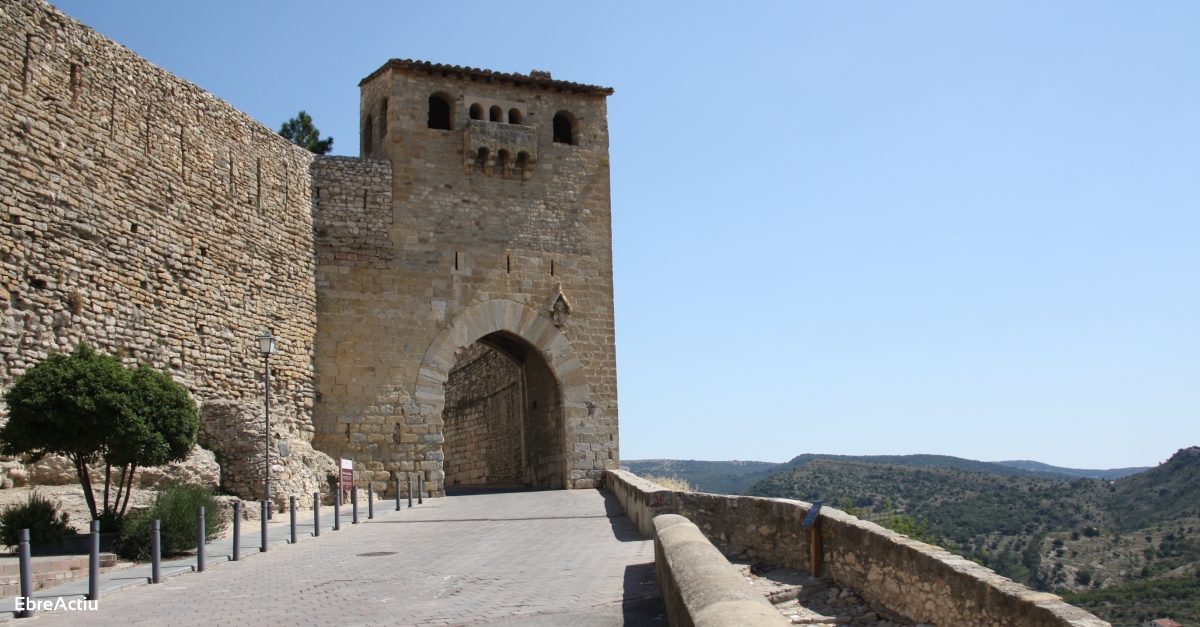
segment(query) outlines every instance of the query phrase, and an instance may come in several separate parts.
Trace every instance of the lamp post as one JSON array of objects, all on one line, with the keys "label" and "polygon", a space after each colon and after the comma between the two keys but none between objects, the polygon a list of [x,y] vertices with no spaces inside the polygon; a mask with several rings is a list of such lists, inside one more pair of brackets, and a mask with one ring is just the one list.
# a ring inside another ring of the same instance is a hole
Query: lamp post
[{"label": "lamp post", "polygon": [[[265,487],[264,498],[269,504],[271,495],[270,472],[270,379],[270,365],[269,360],[271,355],[276,353],[276,340],[268,329],[264,334],[258,337],[259,349],[264,358],[265,371],[264,382],[265,428],[266,441],[265,446]],[[268,517],[272,508],[268,506],[267,511]]]}]

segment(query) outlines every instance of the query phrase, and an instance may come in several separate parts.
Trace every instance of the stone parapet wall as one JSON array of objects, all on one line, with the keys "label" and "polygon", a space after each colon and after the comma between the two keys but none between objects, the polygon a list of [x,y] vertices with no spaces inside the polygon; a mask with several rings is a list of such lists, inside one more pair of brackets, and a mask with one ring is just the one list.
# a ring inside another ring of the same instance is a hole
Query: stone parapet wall
[{"label": "stone parapet wall", "polygon": [[165,369],[201,403],[216,399],[262,401],[262,366],[254,338],[269,328],[278,339],[281,353],[272,359],[275,403],[295,419],[294,431],[311,440],[316,296],[309,167],[313,157],[229,104],[141,58],[39,0],[4,0],[0,5],[0,315],[0,389],[52,352],[65,352],[84,340],[105,352]]},{"label": "stone parapet wall", "polygon": [[[1106,627],[1110,624],[1083,610],[1067,604],[1054,594],[1033,591],[973,562],[831,508],[824,508],[819,515],[824,572],[840,585],[856,589],[867,600],[914,620],[939,626],[1022,627]],[[615,494],[638,528],[649,537],[654,534],[654,518],[664,514],[680,514],[696,524],[719,550],[730,558],[758,560],[776,566],[811,572],[811,531],[800,526],[812,504],[799,501],[672,491],[621,470],[608,470],[604,486]]]}]

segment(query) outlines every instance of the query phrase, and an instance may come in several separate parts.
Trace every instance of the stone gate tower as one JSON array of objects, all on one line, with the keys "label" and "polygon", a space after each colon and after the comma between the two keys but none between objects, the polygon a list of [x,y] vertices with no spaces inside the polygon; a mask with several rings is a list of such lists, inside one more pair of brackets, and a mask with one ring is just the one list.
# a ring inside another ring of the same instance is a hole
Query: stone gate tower
[{"label": "stone gate tower", "polygon": [[510,74],[392,59],[361,82],[361,158],[318,158],[311,167],[317,286],[313,447],[354,461],[359,478],[386,490],[391,478],[422,472],[432,493],[441,493],[446,486],[480,484],[524,485],[536,488],[584,488],[598,485],[604,469],[618,466],[618,447],[608,144],[606,100],[612,89],[553,80],[549,73]]}]

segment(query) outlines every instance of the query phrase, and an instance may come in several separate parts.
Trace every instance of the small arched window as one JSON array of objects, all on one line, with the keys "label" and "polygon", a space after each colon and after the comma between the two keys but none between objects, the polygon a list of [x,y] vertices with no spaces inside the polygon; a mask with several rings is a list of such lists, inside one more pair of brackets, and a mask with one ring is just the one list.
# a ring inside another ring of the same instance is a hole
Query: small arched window
[{"label": "small arched window", "polygon": [[490,109],[490,121],[495,122],[503,122],[503,112],[502,108],[494,104]]},{"label": "small arched window", "polygon": [[373,120],[371,115],[367,115],[365,119],[363,130],[361,136],[361,152],[363,156],[367,156],[372,151],[373,125]]},{"label": "small arched window", "polygon": [[516,108],[511,108],[508,113],[508,124],[522,124],[522,116],[520,110]]},{"label": "small arched window", "polygon": [[573,116],[566,112],[558,112],[553,119],[553,142],[574,145],[575,143],[574,139],[575,135]]},{"label": "small arched window", "polygon": [[451,108],[449,102],[441,95],[436,94],[429,97],[428,128],[444,130],[452,130],[451,119]]},{"label": "small arched window", "polygon": [[385,98],[381,101],[379,114],[380,124],[379,135],[381,140],[381,144],[384,144],[383,139],[386,138],[388,123],[388,114],[389,100]]},{"label": "small arched window", "polygon": [[473,103],[469,110],[471,120],[483,120],[483,110],[482,106],[478,103]]}]

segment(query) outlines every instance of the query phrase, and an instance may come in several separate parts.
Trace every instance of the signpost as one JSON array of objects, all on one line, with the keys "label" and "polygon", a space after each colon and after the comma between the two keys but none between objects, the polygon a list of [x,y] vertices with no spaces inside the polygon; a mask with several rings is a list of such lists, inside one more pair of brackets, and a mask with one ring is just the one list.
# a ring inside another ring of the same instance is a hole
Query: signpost
[{"label": "signpost", "polygon": [[822,567],[822,555],[821,538],[819,520],[819,514],[822,507],[822,502],[818,501],[813,503],[805,519],[802,524],[802,527],[810,527],[812,531],[811,540],[811,568],[813,577],[819,577]]},{"label": "signpost", "polygon": [[340,484],[340,488],[343,492],[347,492],[351,490],[354,484],[353,481],[353,460],[345,459],[340,459],[340,475],[341,479]]}]

